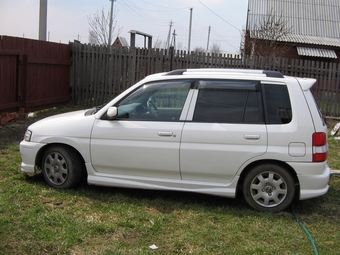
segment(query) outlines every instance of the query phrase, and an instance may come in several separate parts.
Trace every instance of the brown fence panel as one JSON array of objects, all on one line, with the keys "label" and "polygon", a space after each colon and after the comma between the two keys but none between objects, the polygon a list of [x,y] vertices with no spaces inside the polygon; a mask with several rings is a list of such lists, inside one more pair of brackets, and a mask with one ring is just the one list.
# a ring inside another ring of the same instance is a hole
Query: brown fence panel
[{"label": "brown fence panel", "polygon": [[0,39],[0,100],[0,112],[18,111],[21,107],[28,111],[38,110],[66,103],[70,101],[70,95],[69,91],[70,87],[71,45],[61,44],[22,38],[3,36]]},{"label": "brown fence panel", "polygon": [[21,71],[20,64],[21,55],[19,51],[3,50],[0,49],[0,112],[5,111],[15,111],[21,107],[21,96],[20,77],[19,72]]}]

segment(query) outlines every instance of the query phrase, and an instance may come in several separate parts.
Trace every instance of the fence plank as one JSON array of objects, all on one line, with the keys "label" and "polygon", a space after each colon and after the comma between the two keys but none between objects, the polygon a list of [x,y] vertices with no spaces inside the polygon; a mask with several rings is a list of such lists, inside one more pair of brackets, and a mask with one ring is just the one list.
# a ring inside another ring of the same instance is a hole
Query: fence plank
[{"label": "fence plank", "polygon": [[335,89],[334,94],[335,92],[335,98],[336,98],[334,103],[335,111],[334,115],[332,116],[340,116],[340,99],[339,95],[340,89],[339,91],[340,81],[339,77],[340,71],[340,65],[338,64],[336,68],[337,69],[336,74],[335,84]]}]

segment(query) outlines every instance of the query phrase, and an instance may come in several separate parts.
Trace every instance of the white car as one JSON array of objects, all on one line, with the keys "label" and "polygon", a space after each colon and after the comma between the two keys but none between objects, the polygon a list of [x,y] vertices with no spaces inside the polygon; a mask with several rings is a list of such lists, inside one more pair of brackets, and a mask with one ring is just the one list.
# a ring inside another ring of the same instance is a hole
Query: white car
[{"label": "white car", "polygon": [[47,183],[55,188],[70,188],[76,186],[85,174],[89,184],[119,187],[159,190],[188,191],[235,198],[238,190],[242,191],[245,199],[250,206],[258,210],[274,212],[282,210],[291,204],[293,198],[307,199],[327,194],[330,169],[327,163],[327,129],[310,90],[316,80],[288,77],[274,71],[226,69],[189,69],[151,75],[142,80],[102,107],[52,116],[37,122],[28,127],[20,147],[22,158],[21,170],[26,173],[34,174],[41,170]]}]

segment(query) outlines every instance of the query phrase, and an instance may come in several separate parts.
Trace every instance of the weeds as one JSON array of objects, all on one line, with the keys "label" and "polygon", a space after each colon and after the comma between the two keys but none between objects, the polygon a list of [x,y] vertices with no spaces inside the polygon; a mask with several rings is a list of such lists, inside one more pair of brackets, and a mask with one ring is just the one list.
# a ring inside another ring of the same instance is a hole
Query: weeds
[{"label": "weeds", "polygon": [[[306,235],[294,219],[289,209],[283,212],[273,214],[254,211],[247,206],[242,197],[230,199],[190,193],[96,187],[83,184],[73,190],[56,190],[45,184],[42,175],[26,176],[20,172],[20,156],[18,144],[22,138],[27,125],[43,116],[69,110],[69,108],[59,108],[42,112],[33,120],[23,120],[0,128],[0,254],[179,254],[313,254],[312,248]],[[332,177],[328,194],[319,198],[302,201],[295,201],[292,206],[311,233],[321,254],[337,254],[340,249],[340,177]],[[340,169],[339,154],[340,142],[330,138],[329,163],[334,168]],[[148,247],[154,243],[159,249],[154,252]]]}]

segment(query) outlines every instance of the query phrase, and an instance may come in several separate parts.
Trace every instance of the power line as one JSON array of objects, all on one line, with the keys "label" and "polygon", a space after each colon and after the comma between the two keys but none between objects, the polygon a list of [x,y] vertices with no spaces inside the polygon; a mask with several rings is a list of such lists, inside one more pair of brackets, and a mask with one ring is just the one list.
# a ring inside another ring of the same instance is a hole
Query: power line
[{"label": "power line", "polygon": [[175,11],[187,9],[187,7],[183,8],[177,8],[167,7],[159,5],[156,5],[152,3],[146,2],[148,1],[140,0],[141,1],[147,4],[158,7],[166,9],[169,9],[169,11]]},{"label": "power line", "polygon": [[159,10],[161,9],[152,10],[146,9],[139,6],[130,0],[125,0],[123,1],[117,1],[117,4],[122,4],[121,6],[125,9],[130,12],[138,18],[146,22],[151,23],[154,25],[163,26],[167,26],[168,22],[168,21],[161,19],[155,17],[146,12],[175,12],[183,10],[189,8],[176,8],[166,7],[158,5],[152,4],[146,1],[141,1],[147,4],[166,9],[169,9],[167,10]]},{"label": "power line", "polygon": [[[168,26],[168,21],[163,20],[155,17],[143,11],[146,9],[141,8],[134,3],[130,0],[126,0],[122,1],[117,1],[116,4],[120,3],[122,7],[132,14],[137,18],[143,21],[151,24],[154,25],[163,27]],[[184,26],[178,25],[180,23],[176,23],[176,27],[186,32],[187,34],[188,28],[184,28]],[[169,33],[166,43],[168,46],[170,43],[170,38]],[[179,11],[188,8],[181,8],[179,9],[173,9],[173,11]],[[164,7],[157,5],[157,7],[166,8],[168,7]],[[142,2],[149,4],[151,4],[144,1]],[[199,32],[194,34],[196,35],[200,33]],[[188,35],[184,36],[187,37],[187,36]]]},{"label": "power line", "polygon": [[211,31],[215,33],[220,37],[224,39],[225,40],[220,40],[218,41],[223,41],[233,48],[237,50],[238,50],[238,48],[234,46],[228,41],[231,41],[227,39],[223,36],[219,34],[216,30],[212,28]]},{"label": "power line", "polygon": [[[171,28],[169,30],[169,19],[165,20],[161,18],[166,16],[164,15],[159,17],[153,14],[153,12],[178,12],[189,8],[173,8],[151,3],[150,1],[146,0],[133,1],[133,0],[119,0],[115,2],[121,6],[124,9],[130,13],[136,18],[144,22],[160,27],[167,28],[163,30],[165,44],[170,46],[171,42],[171,33],[169,37],[169,33],[176,29],[176,41],[184,41],[188,40],[189,27],[182,22],[175,22],[178,15],[171,19],[173,23]],[[207,46],[207,27],[201,27],[196,28],[195,25],[191,27],[190,49],[192,42]],[[213,11],[199,0],[202,5],[225,22],[236,29],[240,32],[240,30],[225,20]],[[222,39],[223,42],[229,45],[235,49],[239,49],[234,46],[226,39]],[[215,32],[215,36],[212,34],[210,36],[210,43],[217,40],[215,38],[216,34]],[[155,9],[152,11],[147,9]],[[212,28],[211,33],[214,33]]]},{"label": "power line", "polygon": [[128,0],[126,1],[117,1],[117,5],[119,2],[126,10],[130,12],[138,18],[146,22],[150,23],[154,25],[163,26],[167,26],[168,22],[169,21],[162,20],[155,17],[144,12],[137,6],[132,2]]},{"label": "power line", "polygon": [[241,35],[241,30],[232,24],[230,23],[220,16],[215,12],[209,8],[209,7],[204,4],[199,0],[198,0],[201,4],[209,10],[215,15],[228,24],[239,31]]}]

